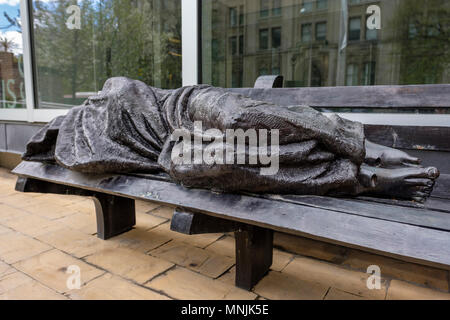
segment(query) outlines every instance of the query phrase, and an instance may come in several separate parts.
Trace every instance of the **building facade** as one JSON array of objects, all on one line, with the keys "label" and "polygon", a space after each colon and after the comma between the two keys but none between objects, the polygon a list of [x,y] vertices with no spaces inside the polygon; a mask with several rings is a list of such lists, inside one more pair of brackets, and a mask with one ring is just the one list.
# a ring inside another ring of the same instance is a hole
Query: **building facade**
[{"label": "building facade", "polygon": [[[23,151],[27,141],[42,125],[98,92],[107,78],[115,76],[125,76],[143,81],[152,86],[167,88],[203,83],[224,87],[251,87],[259,75],[276,74],[283,75],[286,87],[308,87],[436,84],[450,83],[450,1],[441,0],[156,0],[11,0],[0,4],[0,160],[7,153],[16,155]],[[450,111],[442,114],[406,114],[394,119],[400,124],[407,125],[409,120],[420,121],[427,125],[450,125]],[[363,121],[379,124],[392,123],[393,116],[380,114],[373,119],[365,116]]]}]

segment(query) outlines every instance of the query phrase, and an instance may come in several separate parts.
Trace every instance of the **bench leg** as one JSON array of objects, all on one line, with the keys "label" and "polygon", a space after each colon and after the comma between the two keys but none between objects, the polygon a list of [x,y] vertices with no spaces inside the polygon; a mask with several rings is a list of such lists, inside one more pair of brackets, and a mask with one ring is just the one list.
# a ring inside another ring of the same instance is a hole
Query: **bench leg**
[{"label": "bench leg", "polygon": [[241,230],[235,233],[236,245],[236,286],[246,290],[251,290],[269,270],[270,266],[272,265],[273,249],[273,231],[271,230],[249,225],[245,225]]},{"label": "bench leg", "polygon": [[106,240],[131,230],[136,223],[135,210],[135,201],[131,199],[106,194],[96,193],[93,197],[95,205],[97,222],[97,236],[101,239]]}]

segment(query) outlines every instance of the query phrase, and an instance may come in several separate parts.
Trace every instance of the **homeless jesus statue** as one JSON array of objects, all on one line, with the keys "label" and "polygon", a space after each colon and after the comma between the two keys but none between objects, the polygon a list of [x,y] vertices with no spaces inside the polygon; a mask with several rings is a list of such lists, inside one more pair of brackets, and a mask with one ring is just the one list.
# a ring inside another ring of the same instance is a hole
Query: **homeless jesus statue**
[{"label": "homeless jesus statue", "polygon": [[[408,199],[423,202],[429,197],[440,172],[435,168],[420,167],[420,160],[401,151],[372,143],[365,138],[362,124],[343,119],[335,115],[327,116],[307,106],[282,107],[263,101],[256,101],[244,96],[219,88],[203,85],[185,87],[175,90],[164,90],[151,87],[139,81],[120,77],[107,80],[102,91],[96,96],[89,98],[83,105],[71,109],[66,116],[56,118],[36,134],[28,144],[23,159],[28,161],[51,162],[72,170],[93,174],[110,173],[148,173],[165,172],[176,182],[190,188],[204,188],[225,192],[241,192],[308,195],[350,195],[369,194],[383,197]],[[232,133],[245,137],[235,144],[239,137],[228,136]],[[189,141],[194,141],[193,152],[189,152],[192,145]]]}]

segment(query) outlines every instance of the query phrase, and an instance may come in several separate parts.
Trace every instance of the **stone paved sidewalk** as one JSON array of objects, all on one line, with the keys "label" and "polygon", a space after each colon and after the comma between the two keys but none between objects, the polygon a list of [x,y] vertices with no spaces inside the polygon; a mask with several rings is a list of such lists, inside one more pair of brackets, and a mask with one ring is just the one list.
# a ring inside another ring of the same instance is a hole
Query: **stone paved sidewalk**
[{"label": "stone paved sidewalk", "polygon": [[[82,197],[16,193],[14,189],[16,178],[4,169],[0,169],[0,299],[249,299],[444,299],[450,299],[448,271],[421,266],[324,243],[275,233],[274,263],[268,275],[250,293],[234,287],[234,240],[232,234],[221,234],[194,236],[186,236],[169,231],[172,208],[137,201],[137,224],[134,230],[108,241],[99,240],[95,235],[96,229],[93,201]],[[369,265],[379,265],[382,273],[381,290],[369,290],[366,284],[369,276],[366,272]],[[71,275],[67,271],[74,266],[79,267],[82,285],[80,289],[68,289],[67,282]]]}]

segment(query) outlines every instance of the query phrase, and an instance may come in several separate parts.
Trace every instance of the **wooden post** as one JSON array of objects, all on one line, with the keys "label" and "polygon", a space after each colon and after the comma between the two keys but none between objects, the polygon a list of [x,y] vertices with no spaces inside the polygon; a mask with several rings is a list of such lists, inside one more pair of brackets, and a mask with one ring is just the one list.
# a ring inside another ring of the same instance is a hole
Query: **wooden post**
[{"label": "wooden post", "polygon": [[135,201],[132,199],[100,193],[96,193],[93,197],[95,205],[97,222],[97,237],[101,239],[106,240],[131,230],[136,223],[135,210]]},{"label": "wooden post", "polygon": [[272,265],[273,245],[273,231],[271,230],[249,225],[245,225],[241,230],[235,233],[236,245],[236,286],[246,290],[251,290],[269,270],[270,266]]},{"label": "wooden post", "polygon": [[209,216],[204,214],[190,211],[179,207],[174,210],[174,213],[171,222],[171,230],[184,234],[191,235],[205,234],[212,233],[220,233],[233,232],[240,229],[240,223],[232,221]]},{"label": "wooden post", "polygon": [[16,184],[16,191],[25,192],[31,192],[70,195],[90,196],[94,200],[97,220],[97,236],[102,239],[106,240],[130,230],[136,224],[135,213],[135,201],[132,199],[91,191],[69,186],[57,184],[35,179],[19,177]]}]

